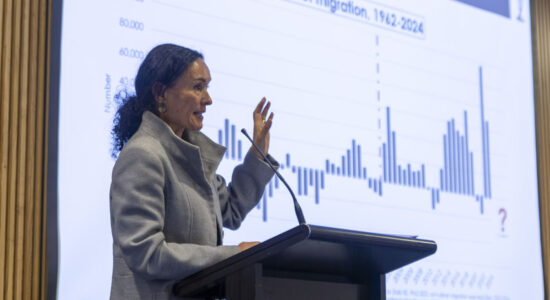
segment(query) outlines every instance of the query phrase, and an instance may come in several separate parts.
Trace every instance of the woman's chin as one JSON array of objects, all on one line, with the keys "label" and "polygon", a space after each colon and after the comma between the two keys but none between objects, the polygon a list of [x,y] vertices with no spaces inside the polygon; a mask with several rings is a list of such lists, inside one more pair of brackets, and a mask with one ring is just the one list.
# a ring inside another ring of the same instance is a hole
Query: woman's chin
[{"label": "woman's chin", "polygon": [[197,131],[201,130],[203,126],[202,122],[196,124],[194,124],[191,126],[189,126],[189,130],[193,131]]}]

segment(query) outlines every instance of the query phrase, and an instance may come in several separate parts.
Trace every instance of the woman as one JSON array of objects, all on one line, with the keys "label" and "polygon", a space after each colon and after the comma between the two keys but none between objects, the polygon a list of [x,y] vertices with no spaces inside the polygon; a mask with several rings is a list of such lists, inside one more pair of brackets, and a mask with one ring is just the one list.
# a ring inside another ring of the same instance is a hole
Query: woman
[{"label": "woman", "polygon": [[[124,100],[115,117],[113,132],[115,155],[120,151],[113,170],[110,197],[114,257],[111,299],[170,299],[172,285],[180,279],[257,244],[257,242],[244,242],[236,246],[222,246],[223,231],[222,226],[234,229],[238,228],[245,216],[258,202],[273,172],[254,149],[249,151],[242,164],[236,167],[229,185],[215,172],[225,152],[225,148],[215,143],[200,132],[206,107],[213,103],[206,89],[211,79],[209,70],[198,52],[177,45],[165,44],[156,47],[149,53],[141,65],[135,80],[136,95]],[[266,154],[269,146],[269,130],[272,124],[273,113],[266,119],[270,104],[263,98],[253,112],[255,141]]]}]

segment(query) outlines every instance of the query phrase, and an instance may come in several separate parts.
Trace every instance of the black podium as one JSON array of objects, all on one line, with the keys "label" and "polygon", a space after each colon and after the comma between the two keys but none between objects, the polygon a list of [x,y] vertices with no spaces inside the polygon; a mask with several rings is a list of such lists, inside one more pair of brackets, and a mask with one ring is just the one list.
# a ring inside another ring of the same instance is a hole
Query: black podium
[{"label": "black podium", "polygon": [[411,237],[387,235],[309,225],[299,225],[258,245],[187,277],[174,285],[173,291],[177,296],[205,299],[247,300],[252,299],[385,299],[385,274],[413,262],[435,253],[437,247],[435,242]]}]

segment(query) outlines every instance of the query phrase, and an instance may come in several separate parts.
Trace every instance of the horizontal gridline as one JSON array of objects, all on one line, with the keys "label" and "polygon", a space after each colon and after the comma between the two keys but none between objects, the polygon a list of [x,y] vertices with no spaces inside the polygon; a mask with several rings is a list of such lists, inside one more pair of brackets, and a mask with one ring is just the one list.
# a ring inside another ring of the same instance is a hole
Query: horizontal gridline
[{"label": "horizontal gridline", "polygon": [[[296,36],[288,33],[275,30],[241,22],[236,20],[222,17],[191,9],[177,5],[161,2],[163,1],[155,0],[152,2],[162,5],[164,5],[204,16],[210,17],[210,18],[234,24],[254,30],[260,31],[271,34],[276,34],[276,35],[295,40],[295,41],[304,42],[325,47],[341,52],[341,51],[355,55],[362,56],[366,55],[362,52],[355,51],[354,49],[341,47],[335,47],[334,43],[308,39],[303,37]],[[167,33],[176,34],[178,33],[168,32]]]}]

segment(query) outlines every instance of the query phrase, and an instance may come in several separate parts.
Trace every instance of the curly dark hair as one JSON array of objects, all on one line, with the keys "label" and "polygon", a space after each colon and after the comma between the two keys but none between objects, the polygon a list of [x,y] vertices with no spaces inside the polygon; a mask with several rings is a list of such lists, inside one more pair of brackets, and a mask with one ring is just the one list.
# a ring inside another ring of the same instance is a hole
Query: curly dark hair
[{"label": "curly dark hair", "polygon": [[159,83],[166,87],[172,86],[177,79],[187,70],[191,63],[199,58],[203,58],[202,54],[194,50],[173,44],[161,44],[152,49],[147,55],[140,66],[135,79],[135,95],[122,94],[121,101],[113,121],[113,128],[111,132],[113,140],[112,156],[116,158],[118,154],[126,143],[138,129],[142,118],[142,114],[147,110],[152,112],[158,115],[158,110],[153,91],[154,86]]}]

